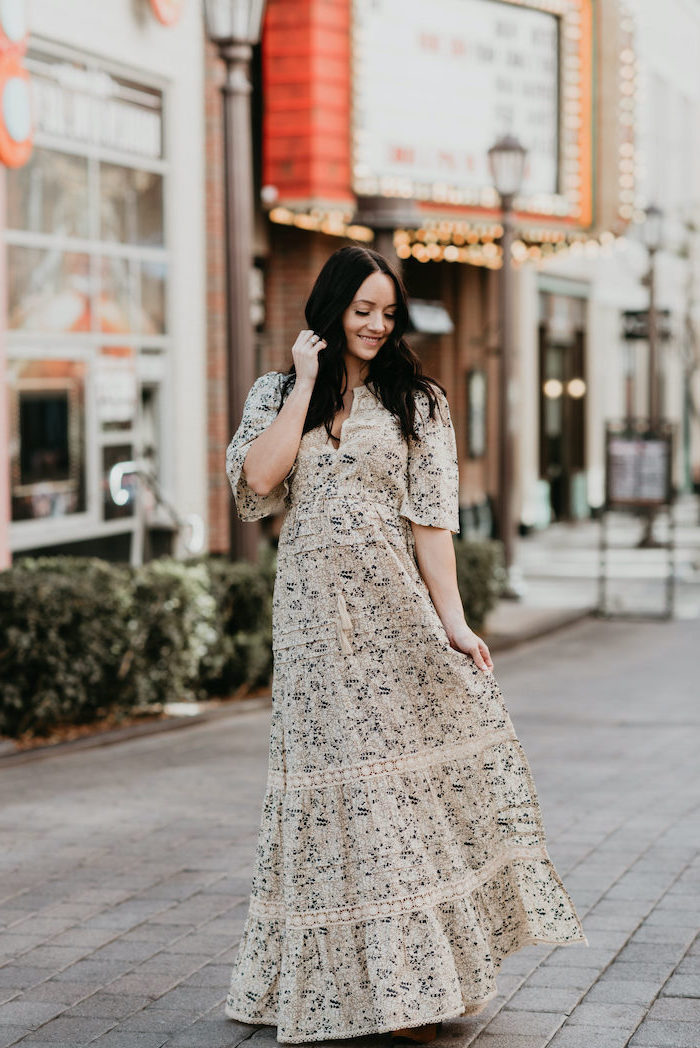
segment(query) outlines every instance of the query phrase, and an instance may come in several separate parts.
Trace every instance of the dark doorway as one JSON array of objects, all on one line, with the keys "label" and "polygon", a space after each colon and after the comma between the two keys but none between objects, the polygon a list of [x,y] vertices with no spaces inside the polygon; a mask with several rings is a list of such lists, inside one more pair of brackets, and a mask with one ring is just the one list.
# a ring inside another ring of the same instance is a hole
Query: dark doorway
[{"label": "dark doorway", "polygon": [[585,368],[585,299],[542,293],[539,335],[540,477],[549,483],[552,517],[558,521],[576,519],[588,514],[586,489],[585,434],[586,381]]}]

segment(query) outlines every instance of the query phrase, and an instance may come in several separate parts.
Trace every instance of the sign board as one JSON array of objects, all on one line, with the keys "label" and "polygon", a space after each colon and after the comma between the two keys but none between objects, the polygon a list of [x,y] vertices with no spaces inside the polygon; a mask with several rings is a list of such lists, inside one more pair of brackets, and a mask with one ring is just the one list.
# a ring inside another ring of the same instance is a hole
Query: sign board
[{"label": "sign board", "polygon": [[608,507],[643,506],[657,506],[668,505],[671,500],[672,439],[669,430],[652,435],[640,435],[614,431],[609,428],[606,437],[606,503]]},{"label": "sign board", "polygon": [[472,194],[492,185],[486,153],[500,135],[510,132],[518,136],[529,152],[523,196],[553,196],[559,192],[559,91],[560,17],[537,6],[481,0],[434,0],[430,3],[408,4],[403,0],[354,0],[353,120],[354,124],[354,183],[356,191],[434,200],[442,198],[457,204],[460,193]]},{"label": "sign board", "polygon": [[13,168],[24,166],[32,152],[34,131],[31,104],[31,84],[29,75],[15,55],[10,52],[0,55],[0,164]]},{"label": "sign board", "polygon": [[3,51],[8,47],[14,46],[24,51],[28,32],[26,0],[0,0],[0,47]]},{"label": "sign board", "polygon": [[36,130],[68,142],[87,143],[145,158],[157,159],[163,156],[162,95],[157,90],[124,83],[104,70],[86,69],[72,62],[46,61],[36,52],[30,52],[26,64],[32,75],[32,87],[37,121]]},{"label": "sign board", "polygon": [[101,425],[113,423],[133,423],[136,415],[137,395],[137,380],[135,363],[132,357],[111,356],[102,354],[95,360],[95,383],[98,420]]},{"label": "sign board", "polygon": [[[622,337],[626,340],[649,340],[649,311],[644,309],[639,311],[624,311],[622,315],[623,328]],[[657,332],[659,339],[666,341],[672,337],[671,320],[671,311],[666,309],[656,311]]]}]

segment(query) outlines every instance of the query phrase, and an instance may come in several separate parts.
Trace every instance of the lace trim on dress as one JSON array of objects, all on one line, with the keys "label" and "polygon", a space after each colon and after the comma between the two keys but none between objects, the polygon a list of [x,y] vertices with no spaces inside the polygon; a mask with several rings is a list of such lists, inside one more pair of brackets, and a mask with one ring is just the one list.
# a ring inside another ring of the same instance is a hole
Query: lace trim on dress
[{"label": "lace trim on dress", "polygon": [[250,901],[250,913],[256,917],[275,920],[284,920],[287,927],[308,928],[355,923],[363,920],[398,915],[431,908],[470,894],[492,878],[500,868],[513,860],[539,860],[550,861],[546,846],[539,842],[530,846],[509,846],[496,852],[492,859],[477,870],[473,870],[462,877],[426,891],[410,894],[396,899],[345,907],[291,912],[281,903],[261,900],[253,896]]},{"label": "lace trim on dress", "polygon": [[279,771],[269,771],[267,782],[268,788],[295,789],[320,788],[348,784],[368,778],[399,772],[408,772],[425,769],[431,766],[471,756],[476,756],[484,750],[505,741],[518,741],[511,728],[507,727],[486,733],[471,740],[454,745],[428,749],[419,753],[358,763],[340,768],[328,768],[306,773],[286,773]]}]

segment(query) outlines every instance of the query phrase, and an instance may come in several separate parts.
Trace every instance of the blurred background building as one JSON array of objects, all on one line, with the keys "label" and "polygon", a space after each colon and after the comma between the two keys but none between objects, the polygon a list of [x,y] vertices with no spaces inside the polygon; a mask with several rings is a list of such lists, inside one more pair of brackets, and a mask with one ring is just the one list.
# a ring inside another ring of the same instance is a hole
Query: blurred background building
[{"label": "blurred background building", "polygon": [[[167,25],[167,4],[118,2],[99,5],[83,0],[57,5],[49,0],[33,0],[24,65],[31,81],[34,129],[33,150],[25,165],[3,169],[6,282],[5,344],[9,426],[10,550],[92,553],[125,560],[134,524],[133,502],[119,508],[108,495],[107,476],[112,463],[145,454],[151,458],[162,482],[180,508],[206,515],[206,273],[204,225],[204,59],[201,15],[195,4],[185,5],[178,21]],[[167,546],[167,522],[154,513],[151,520],[155,549]]]},{"label": "blurred background building", "polygon": [[[267,0],[261,43],[253,49],[252,106],[255,200],[250,316],[255,332],[255,373],[288,368],[310,286],[329,253],[351,239],[374,245],[399,263],[411,297],[412,345],[448,391],[459,444],[462,524],[465,533],[490,533],[498,494],[500,306],[502,213],[487,161],[488,149],[504,134],[516,135],[528,152],[525,177],[515,203],[514,276],[515,378],[508,408],[516,420],[515,515],[522,531],[595,514],[604,500],[604,422],[646,412],[648,342],[624,336],[649,303],[646,210],[653,203],[663,210],[662,239],[655,254],[658,302],[668,334],[660,348],[660,409],[679,428],[673,473],[677,490],[689,490],[700,466],[698,350],[698,162],[700,9],[688,0],[597,0],[432,0]],[[177,510],[206,517],[211,551],[228,549],[230,496],[222,461],[228,440],[225,233],[220,58],[205,38],[198,0],[115,0],[105,8],[79,0],[60,5],[34,0],[24,65],[30,74],[35,112],[34,148],[25,164],[4,170],[7,279],[5,341],[9,420],[8,549],[93,552],[125,558],[134,525],[133,505],[114,506],[105,488],[112,463],[147,453]],[[150,522],[154,550],[169,548],[168,524],[153,509]]]}]

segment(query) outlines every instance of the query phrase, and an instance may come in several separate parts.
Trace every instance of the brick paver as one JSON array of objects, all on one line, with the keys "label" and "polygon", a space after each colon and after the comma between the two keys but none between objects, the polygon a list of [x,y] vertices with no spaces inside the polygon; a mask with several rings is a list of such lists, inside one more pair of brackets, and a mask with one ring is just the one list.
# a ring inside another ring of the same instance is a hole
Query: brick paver
[{"label": "brick paver", "polygon": [[[232,1048],[239,1044],[275,1046],[275,1029],[234,1024],[223,1015],[223,1002],[245,915],[266,772],[269,709],[115,745],[0,769],[4,804],[2,838],[14,844],[0,856],[0,1048],[95,1045],[106,1048]],[[443,1043],[483,1048],[700,1048],[700,762],[698,758],[697,623],[588,623],[495,659],[498,680],[535,775],[552,857],[580,912],[591,946],[529,946],[506,960],[498,979],[499,995],[480,1016],[447,1022]],[[386,1038],[362,1038],[363,1045],[386,1044]]]}]

